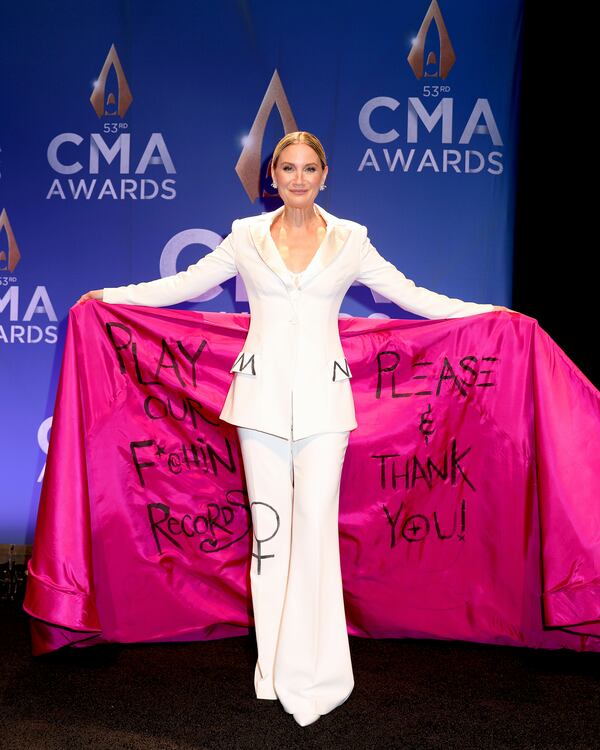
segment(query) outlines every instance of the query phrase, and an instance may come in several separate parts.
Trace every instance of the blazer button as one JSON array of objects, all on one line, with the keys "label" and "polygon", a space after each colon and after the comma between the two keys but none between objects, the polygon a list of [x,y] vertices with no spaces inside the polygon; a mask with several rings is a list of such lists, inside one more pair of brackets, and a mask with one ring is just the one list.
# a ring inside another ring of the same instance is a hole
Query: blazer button
[{"label": "blazer button", "polygon": [[290,318],[289,321],[290,324],[297,324],[298,320],[297,318]]}]

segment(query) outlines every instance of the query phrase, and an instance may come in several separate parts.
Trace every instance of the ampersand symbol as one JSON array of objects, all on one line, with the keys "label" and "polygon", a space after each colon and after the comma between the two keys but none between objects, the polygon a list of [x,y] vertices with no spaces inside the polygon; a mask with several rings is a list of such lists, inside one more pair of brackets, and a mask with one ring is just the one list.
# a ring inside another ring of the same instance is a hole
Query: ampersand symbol
[{"label": "ampersand symbol", "polygon": [[426,445],[428,445],[429,438],[433,433],[435,431],[435,427],[433,427],[433,420],[431,417],[432,411],[431,404],[428,404],[427,410],[420,415],[419,430],[425,439]]}]

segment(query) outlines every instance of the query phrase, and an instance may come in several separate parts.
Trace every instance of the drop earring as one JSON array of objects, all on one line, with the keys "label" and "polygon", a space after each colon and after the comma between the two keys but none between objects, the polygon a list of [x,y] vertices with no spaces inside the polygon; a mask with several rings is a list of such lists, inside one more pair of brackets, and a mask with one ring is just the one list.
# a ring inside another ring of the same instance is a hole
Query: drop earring
[{"label": "drop earring", "polygon": [[273,188],[277,189],[277,185],[273,182],[271,184]]},{"label": "drop earring", "polygon": [[319,189],[321,191],[323,191],[326,187],[326,185],[324,184],[322,184]]}]

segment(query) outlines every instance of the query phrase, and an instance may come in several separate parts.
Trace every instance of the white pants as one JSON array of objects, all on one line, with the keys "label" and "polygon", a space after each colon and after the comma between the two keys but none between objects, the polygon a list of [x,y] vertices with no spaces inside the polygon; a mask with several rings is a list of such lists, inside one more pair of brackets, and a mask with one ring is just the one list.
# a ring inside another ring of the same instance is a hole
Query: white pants
[{"label": "white pants", "polygon": [[252,429],[238,427],[253,524],[253,547],[250,576],[258,652],[254,681],[257,698],[279,699],[288,713],[306,710],[325,715],[345,701],[353,690],[354,682],[346,624],[341,576],[338,525],[340,477],[350,432],[324,433],[293,441]]}]

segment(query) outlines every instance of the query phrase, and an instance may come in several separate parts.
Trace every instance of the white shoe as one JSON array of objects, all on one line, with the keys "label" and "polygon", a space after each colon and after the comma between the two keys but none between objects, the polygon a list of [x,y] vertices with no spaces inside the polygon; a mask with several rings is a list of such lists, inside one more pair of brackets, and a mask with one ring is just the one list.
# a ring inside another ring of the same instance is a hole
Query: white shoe
[{"label": "white shoe", "polygon": [[305,726],[310,724],[318,720],[321,715],[312,711],[308,709],[300,709],[302,710],[293,713],[293,717],[300,726]]}]

